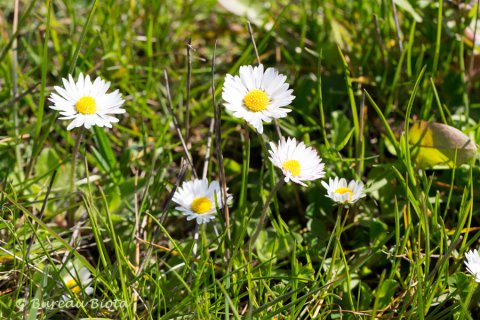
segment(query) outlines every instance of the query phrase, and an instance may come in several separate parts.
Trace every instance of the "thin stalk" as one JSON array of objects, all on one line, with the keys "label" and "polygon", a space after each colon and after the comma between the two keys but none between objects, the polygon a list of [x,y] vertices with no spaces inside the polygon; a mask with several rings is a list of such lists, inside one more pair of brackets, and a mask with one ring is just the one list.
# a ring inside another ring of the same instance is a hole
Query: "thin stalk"
[{"label": "thin stalk", "polygon": [[[477,6],[475,11],[475,15],[474,17],[475,21],[473,33],[473,37],[472,41],[473,43],[472,50],[472,54],[470,58],[469,67],[469,78],[471,78],[473,73],[474,61],[475,57],[476,39],[477,35],[478,17],[478,12],[480,4],[480,0],[477,0]],[[469,81],[470,85],[470,86],[474,83],[471,81]]]},{"label": "thin stalk", "polygon": [[[344,215],[343,221],[340,228],[337,230],[335,230],[339,232],[336,235],[339,245],[341,242],[341,235],[343,232],[346,222],[347,221],[350,209],[350,207],[348,207],[345,212],[345,217]],[[343,205],[339,205],[339,207],[342,207],[337,211],[341,214],[343,214],[344,210],[342,209],[344,209]]]},{"label": "thin stalk", "polygon": [[442,27],[442,23],[443,13],[442,15],[443,7],[443,0],[439,0],[438,2],[439,10],[438,8],[437,23],[437,28],[436,37],[435,48],[433,65],[432,69],[434,77],[436,74],[438,63],[440,51],[441,39]]},{"label": "thin stalk", "polygon": [[[138,274],[140,263],[140,217],[138,203],[138,172],[139,171],[135,170],[135,174],[134,185],[135,188],[134,199],[135,223],[134,230],[133,236],[134,235],[135,247],[134,262],[135,270],[135,274],[138,278],[139,272]],[[138,300],[139,296],[137,290],[133,290],[132,298],[133,302],[133,313],[136,313],[137,309]],[[136,289],[138,288],[138,282],[133,283],[133,288]]]},{"label": "thin stalk", "polygon": [[213,224],[213,226],[214,232],[216,236],[219,240],[220,242],[220,235],[218,230],[215,224]]},{"label": "thin stalk", "polygon": [[464,114],[463,125],[466,125],[468,122],[470,103],[469,97],[468,95],[469,85],[467,82],[466,76],[467,71],[465,66],[464,53],[465,48],[464,47],[463,35],[462,34],[462,39],[459,43],[459,55],[458,57],[459,61],[459,65],[461,73],[461,78],[464,90],[463,91],[462,97],[463,103],[465,107]]},{"label": "thin stalk", "polygon": [[[193,275],[195,268],[195,262],[197,259],[198,243],[199,237],[199,233],[200,225],[196,222],[194,233],[194,241],[192,253],[192,259],[190,263],[190,270],[188,279],[188,283],[190,286],[192,285]],[[190,309],[191,305],[189,308],[190,312],[191,311]]]},{"label": "thin stalk", "polygon": [[[193,267],[193,262],[196,258],[198,249],[199,231],[200,227],[198,226],[201,226],[197,223],[195,227],[194,236],[194,237],[193,256],[192,266]],[[193,268],[192,269],[193,272]]]},{"label": "thin stalk", "polygon": [[167,102],[168,100],[167,107],[169,112],[170,112],[174,126],[181,142],[185,157],[191,168],[193,174],[195,178],[198,178],[193,162],[184,138],[181,132],[179,124],[173,111],[173,105],[170,90],[168,76],[167,71],[168,70],[164,69],[164,74],[165,84],[167,95]]},{"label": "thin stalk", "polygon": [[187,49],[187,78],[186,97],[185,108],[186,106],[184,122],[185,130],[185,139],[187,143],[188,144],[190,133],[190,102],[191,80],[191,73],[192,75],[191,68],[192,61],[191,58],[191,39],[189,38],[186,45]]},{"label": "thin stalk", "polygon": [[257,238],[265,223],[267,212],[270,204],[273,198],[277,192],[284,183],[284,179],[280,179],[273,188],[268,195],[262,210],[259,221],[255,230],[255,231],[250,239],[250,247],[253,249],[254,246]]},{"label": "thin stalk", "polygon": [[[13,99],[16,99],[18,91],[18,75],[17,71],[18,63],[18,55],[17,51],[18,49],[18,45],[17,36],[15,36],[12,45],[12,91]],[[19,138],[19,127],[18,108],[18,104],[16,101],[13,105],[13,111],[14,129],[15,139],[18,140]],[[13,29],[13,34],[17,34],[18,28],[19,0],[15,0],[14,6]],[[18,164],[19,168],[19,172],[23,172],[23,161],[20,149],[20,143],[15,143],[15,154]],[[23,180],[23,177],[20,178]]]},{"label": "thin stalk", "polygon": [[[216,149],[219,173],[219,177],[221,189],[221,194],[223,206],[222,206],[225,222],[226,234],[224,262],[226,266],[226,275],[230,274],[232,270],[231,249],[231,237],[230,214],[227,202],[227,192],[225,172],[222,150],[221,149],[222,144],[221,133],[221,114],[222,108],[217,105],[215,95],[215,69],[216,57],[217,39],[214,44],[211,67],[211,87],[212,105],[214,113],[216,142]],[[230,312],[229,310],[231,306],[233,311],[236,314],[236,309],[231,305],[232,303],[226,291],[231,288],[231,278],[226,276],[224,288],[219,282],[217,282],[221,287],[225,297],[224,301],[225,305],[225,318],[227,319]]]},{"label": "thin stalk", "polygon": [[215,122],[213,118],[210,121],[209,129],[208,133],[206,151],[203,169],[202,174],[202,179],[206,179],[208,174],[209,160],[210,162],[211,155],[212,135],[214,128],[214,126]]},{"label": "thin stalk", "polygon": [[[344,262],[346,281],[347,291],[346,289],[348,299],[350,304],[350,307],[353,308],[355,307],[352,296],[351,291],[350,282],[351,284],[351,278],[350,276],[348,264],[344,254],[343,249],[341,252],[342,258]],[[339,228],[337,237],[337,243],[340,247],[341,245],[341,235],[344,229],[349,214],[350,208],[349,206],[346,211],[345,216],[341,225],[341,228]]]},{"label": "thin stalk", "polygon": [[250,139],[248,125],[245,121],[244,126],[244,140],[242,144],[243,148],[242,179],[242,186],[239,199],[239,203],[242,213],[246,207],[246,198],[248,186],[248,178],[250,159]]},{"label": "thin stalk", "polygon": [[[355,95],[353,89],[352,81],[350,73],[351,73],[349,67],[348,63],[340,47],[337,46],[338,51],[343,63],[344,71],[345,82],[347,86],[347,89],[350,105],[354,126],[355,140],[355,154],[357,154],[360,149],[360,143],[359,145],[360,137],[359,139],[360,132],[360,128],[358,116],[358,112],[355,99]],[[355,165],[358,166],[358,159],[355,159]]]},{"label": "thin stalk", "polygon": [[395,26],[397,38],[398,48],[399,46],[400,53],[403,53],[403,45],[401,39],[401,34],[400,27],[397,14],[396,7],[394,0],[391,0],[391,3],[393,11],[393,15]]},{"label": "thin stalk", "polygon": [[70,188],[69,186],[70,194],[70,208],[67,212],[67,223],[70,228],[74,226],[74,218],[75,210],[73,209],[75,200],[74,195],[76,188],[75,183],[76,179],[77,157],[79,152],[80,146],[84,136],[84,131],[85,131],[84,127],[81,127],[78,134],[74,148],[72,152],[72,160],[70,176]]},{"label": "thin stalk", "polygon": [[356,168],[357,170],[357,177],[359,177],[360,178],[363,174],[364,169],[365,149],[364,131],[365,125],[365,115],[366,113],[364,109],[365,107],[365,92],[363,92],[362,97],[361,104],[359,108],[359,131],[360,129],[359,138],[359,149],[356,149],[356,157],[359,164]]},{"label": "thin stalk", "polygon": [[322,83],[322,74],[321,76],[322,66],[323,52],[321,49],[319,53],[318,66],[318,72],[317,70],[318,77],[317,85],[318,95],[318,102],[320,117],[321,128],[324,142],[328,150],[329,148],[330,150],[330,144],[327,138],[325,116],[323,104]]},{"label": "thin stalk", "polygon": [[[162,213],[160,216],[159,222],[163,225],[165,222],[170,205],[174,195],[179,186],[181,185],[186,175],[187,167],[186,161],[184,157],[181,157],[180,169],[178,173],[177,178],[174,185],[171,190],[167,199],[161,211]],[[152,237],[152,239],[156,239],[156,235],[155,237]]]},{"label": "thin stalk", "polygon": [[[45,211],[49,196],[54,183],[57,172],[56,168],[52,174],[48,188],[47,188],[45,196],[43,200],[41,209],[38,215],[38,219],[41,220],[43,219],[44,211]],[[28,266],[29,256],[31,248],[35,239],[35,237],[31,236],[30,241],[26,251],[25,258],[26,265]],[[35,228],[34,232],[36,235],[38,228],[38,224],[35,223],[35,221],[32,221],[31,226]]]},{"label": "thin stalk", "polygon": [[[215,73],[216,51],[217,41],[215,41],[214,49],[212,59],[211,72],[211,76],[212,80],[211,85],[212,102],[214,114],[215,124],[216,143],[217,159],[219,167],[219,175],[222,194],[223,212],[224,214],[228,241],[229,243],[231,238],[230,223],[230,218],[229,209],[227,203],[227,189],[226,184],[225,171],[223,159],[223,155],[221,149],[222,142],[221,137],[221,108],[217,105],[215,95]],[[229,260],[229,249],[226,253],[227,260]]]},{"label": "thin stalk", "polygon": [[256,57],[258,65],[259,64],[261,64],[261,62],[258,51],[257,47],[255,42],[253,33],[250,21],[247,21],[248,32],[249,32],[251,40]]},{"label": "thin stalk", "polygon": [[442,121],[444,124],[448,124],[447,120],[445,116],[445,111],[444,113],[443,107],[440,100],[434,81],[432,77],[430,77],[430,81],[434,95],[436,101],[440,114]]},{"label": "thin stalk", "polygon": [[343,205],[339,204],[337,210],[337,217],[335,225],[334,234],[334,245],[331,260],[331,264],[326,277],[327,281],[333,281],[332,277],[332,273],[334,269],[335,263],[338,253],[338,249],[341,244],[340,238],[343,231],[343,227],[346,221],[346,217],[342,223],[342,217],[344,209]]},{"label": "thin stalk", "polygon": [[163,229],[159,227],[164,223],[167,216],[168,211],[170,207],[172,199],[177,189],[182,182],[185,176],[187,166],[186,166],[184,158],[182,158],[179,172],[175,183],[162,209],[159,221],[159,225],[156,226],[152,232],[151,240],[148,245],[146,249],[146,253],[143,260],[138,269],[138,274],[140,274],[146,264],[150,259],[154,248],[153,244],[154,244],[159,234]]}]

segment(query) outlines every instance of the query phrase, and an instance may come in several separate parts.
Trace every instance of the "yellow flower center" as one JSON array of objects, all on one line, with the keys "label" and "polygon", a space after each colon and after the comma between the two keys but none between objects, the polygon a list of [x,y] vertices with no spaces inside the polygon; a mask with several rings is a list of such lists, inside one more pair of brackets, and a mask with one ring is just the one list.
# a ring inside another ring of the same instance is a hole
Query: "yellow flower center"
[{"label": "yellow flower center", "polygon": [[296,160],[288,160],[284,162],[283,162],[282,166],[284,170],[289,171],[293,177],[300,175],[301,169],[300,163]]},{"label": "yellow flower center", "polygon": [[200,197],[196,198],[192,201],[191,208],[195,213],[200,214],[204,214],[208,212],[212,209],[213,205],[211,200],[205,197]]},{"label": "yellow flower center", "polygon": [[252,111],[257,112],[265,110],[270,102],[270,100],[268,96],[263,90],[255,89],[247,93],[244,98],[244,103],[247,108]]},{"label": "yellow flower center", "polygon": [[335,190],[335,193],[343,195],[343,194],[348,193],[349,193],[349,200],[352,200],[353,192],[350,188],[346,187],[340,187]]},{"label": "yellow flower center", "polygon": [[77,282],[73,279],[71,279],[66,282],[66,285],[73,293],[78,294],[81,290],[80,286],[78,286]]},{"label": "yellow flower center", "polygon": [[83,96],[83,97],[79,99],[75,105],[76,110],[80,113],[83,114],[94,114],[96,111],[96,103],[95,99],[89,96]]}]

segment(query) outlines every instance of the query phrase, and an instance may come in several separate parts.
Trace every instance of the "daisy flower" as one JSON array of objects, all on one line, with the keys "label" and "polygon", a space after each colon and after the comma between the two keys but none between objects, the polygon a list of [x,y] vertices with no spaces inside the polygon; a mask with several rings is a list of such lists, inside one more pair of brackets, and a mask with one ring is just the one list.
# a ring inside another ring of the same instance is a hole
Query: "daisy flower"
[{"label": "daisy flower", "polygon": [[[220,210],[223,206],[221,189],[218,181],[214,181],[209,184],[207,179],[195,179],[183,183],[175,193],[172,199],[175,202],[179,205],[175,209],[182,212],[186,216],[188,221],[196,219],[197,224],[207,223],[215,218],[216,208],[216,202]],[[231,195],[227,194],[227,204],[232,199]]]},{"label": "daisy flower", "polygon": [[295,97],[292,94],[293,90],[289,89],[289,84],[285,82],[287,76],[279,74],[277,70],[273,68],[267,68],[264,73],[264,66],[260,64],[256,67],[248,66],[241,66],[239,70],[239,76],[234,76],[227,74],[223,88],[222,97],[225,102],[226,109],[232,112],[235,117],[243,118],[257,130],[260,135],[263,131],[263,121],[269,122],[273,119],[286,117],[287,113],[292,110],[283,108],[291,103]]},{"label": "daisy flower", "polygon": [[479,283],[480,283],[480,257],[477,250],[475,249],[475,250],[471,251],[473,250],[468,251],[465,255],[466,261],[464,262],[466,265],[468,272],[475,276],[475,281]]},{"label": "daisy flower", "polygon": [[[89,270],[85,267],[80,268],[78,271],[73,267],[71,267],[66,274],[62,279],[66,287],[68,287],[72,293],[77,295],[82,292],[82,287],[85,287],[83,291],[88,295],[91,295],[93,292],[93,288],[87,285],[91,282],[91,274]],[[70,299],[68,295],[63,295],[63,300],[68,300]]]},{"label": "daisy flower", "polygon": [[347,186],[347,181],[343,178],[340,179],[336,176],[335,179],[329,178],[329,184],[323,181],[321,182],[324,187],[327,191],[327,197],[331,198],[335,202],[343,204],[352,204],[361,198],[365,197],[364,190],[364,185],[362,181],[357,181],[351,180]]},{"label": "daisy flower", "polygon": [[306,184],[302,181],[309,181],[318,179],[324,177],[324,165],[317,153],[312,147],[306,147],[303,142],[297,143],[296,139],[289,138],[286,140],[282,136],[277,146],[271,142],[270,144],[271,150],[269,150],[270,155],[270,159],[275,166],[281,169],[285,177],[285,182],[293,181],[294,182],[306,186]]},{"label": "daisy flower", "polygon": [[76,83],[70,74],[67,79],[62,79],[64,87],[55,86],[56,93],[52,93],[48,99],[54,104],[49,108],[59,111],[61,116],[59,119],[64,120],[72,120],[68,126],[67,130],[83,126],[88,129],[95,125],[102,127],[112,127],[111,123],[117,123],[118,119],[110,115],[126,113],[121,107],[124,101],[118,90],[111,93],[106,93],[110,86],[110,82],[106,82],[100,78],[96,78],[93,84],[88,75],[85,77],[81,73]]}]

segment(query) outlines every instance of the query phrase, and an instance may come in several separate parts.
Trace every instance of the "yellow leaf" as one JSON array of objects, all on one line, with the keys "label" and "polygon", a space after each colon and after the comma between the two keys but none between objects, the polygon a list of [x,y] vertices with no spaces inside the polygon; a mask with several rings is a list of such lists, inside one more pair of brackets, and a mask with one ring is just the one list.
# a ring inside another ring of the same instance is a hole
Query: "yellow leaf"
[{"label": "yellow leaf", "polygon": [[412,156],[415,160],[418,167],[424,169],[438,169],[447,167],[451,168],[455,166],[459,166],[469,160],[477,154],[477,147],[473,141],[461,131],[453,127],[443,124],[433,122],[419,121],[412,125],[409,131],[409,143],[412,148]]},{"label": "yellow leaf", "polygon": [[[473,232],[480,230],[480,227],[471,227],[469,228],[464,228],[461,230],[461,234]],[[454,235],[457,231],[457,229],[446,229],[447,236],[448,235]]]}]

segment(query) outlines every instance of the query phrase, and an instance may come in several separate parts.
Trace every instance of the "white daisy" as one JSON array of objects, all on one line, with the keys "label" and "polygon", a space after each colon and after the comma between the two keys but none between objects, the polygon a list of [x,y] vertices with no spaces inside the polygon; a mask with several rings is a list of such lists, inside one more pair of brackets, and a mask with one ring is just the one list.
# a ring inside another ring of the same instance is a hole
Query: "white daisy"
[{"label": "white daisy", "polygon": [[335,179],[329,178],[329,184],[323,181],[321,182],[327,191],[327,197],[331,198],[335,202],[343,204],[352,204],[361,198],[365,197],[364,190],[364,185],[362,181],[357,181],[351,180],[347,186],[347,181],[343,178],[340,179],[336,176]]},{"label": "white daisy", "polygon": [[475,281],[479,283],[480,283],[480,257],[477,250],[475,249],[475,250],[471,251],[473,250],[468,251],[465,255],[466,261],[464,262],[466,265],[468,272],[475,276]]},{"label": "white daisy", "polygon": [[[92,280],[90,271],[85,267],[80,268],[78,271],[72,266],[68,271],[63,278],[63,281],[66,287],[68,287],[72,293],[77,295],[81,293],[83,288],[84,293],[90,296],[93,292],[93,287],[88,286]],[[67,295],[63,295],[63,300],[67,301],[71,298]]]},{"label": "white daisy", "polygon": [[62,78],[64,88],[57,86],[54,87],[57,93],[52,93],[49,99],[54,105],[50,106],[51,109],[60,111],[60,120],[74,120],[68,125],[67,130],[71,130],[72,128],[84,126],[88,129],[95,125],[102,127],[112,127],[111,123],[115,123],[119,121],[111,114],[121,114],[126,112],[121,107],[124,102],[121,95],[118,90],[111,93],[106,93],[110,86],[110,82],[106,82],[100,78],[96,78],[93,84],[88,75],[85,77],[81,73],[76,83],[70,74],[68,79]]},{"label": "white daisy", "polygon": [[287,182],[291,181],[305,186],[307,185],[301,181],[309,181],[318,179],[324,177],[324,165],[316,150],[311,147],[306,147],[303,142],[297,143],[295,138],[288,138],[286,141],[284,137],[281,137],[278,146],[271,142],[270,159],[274,165],[280,168],[285,176],[285,181]]},{"label": "white daisy", "polygon": [[[172,199],[175,202],[179,205],[176,210],[180,211],[186,216],[188,221],[196,219],[197,224],[202,224],[210,221],[215,218],[216,208],[216,202],[220,210],[223,206],[222,201],[222,193],[218,181],[214,181],[209,184],[207,179],[195,179],[183,183],[175,193]],[[227,194],[227,204],[232,199],[231,195]]]},{"label": "white daisy", "polygon": [[226,109],[232,112],[235,117],[243,118],[256,129],[259,133],[263,133],[263,126],[262,121],[269,122],[273,119],[285,117],[292,110],[283,108],[291,103],[295,97],[292,94],[293,90],[289,89],[289,84],[285,82],[287,76],[279,74],[277,70],[273,68],[268,68],[264,73],[264,68],[261,64],[257,67],[247,66],[241,66],[239,70],[239,76],[234,76],[227,74],[223,88],[222,97],[225,102]]}]

